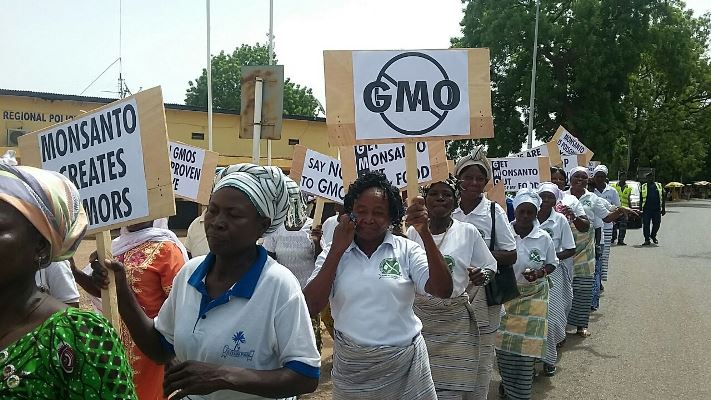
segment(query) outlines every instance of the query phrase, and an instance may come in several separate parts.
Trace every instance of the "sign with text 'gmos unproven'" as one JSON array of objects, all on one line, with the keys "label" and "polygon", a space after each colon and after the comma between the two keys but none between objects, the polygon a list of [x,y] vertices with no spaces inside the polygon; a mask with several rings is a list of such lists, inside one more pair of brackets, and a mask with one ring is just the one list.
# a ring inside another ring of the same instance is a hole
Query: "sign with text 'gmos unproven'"
[{"label": "sign with text 'gmos unproven'", "polygon": [[327,119],[331,144],[355,144],[493,137],[493,125],[491,113],[488,49],[453,49],[443,50],[325,52],[326,74]]}]

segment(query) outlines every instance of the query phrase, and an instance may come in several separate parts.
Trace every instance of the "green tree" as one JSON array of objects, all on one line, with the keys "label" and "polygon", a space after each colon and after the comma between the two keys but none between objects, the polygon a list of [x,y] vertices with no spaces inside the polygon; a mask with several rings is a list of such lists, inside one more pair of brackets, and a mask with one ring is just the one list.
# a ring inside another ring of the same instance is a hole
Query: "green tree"
[{"label": "green tree", "polygon": [[[241,110],[241,66],[248,66],[269,65],[268,46],[258,43],[253,46],[244,44],[234,50],[233,54],[226,54],[222,51],[212,58],[212,91],[214,107],[233,110]],[[296,84],[286,77],[284,85],[284,114],[290,115],[311,116],[317,116],[319,111],[323,112],[319,103],[312,93],[312,89]],[[201,76],[194,81],[189,81],[186,94],[185,105],[207,107],[207,71],[203,68]]]},{"label": "green tree", "polygon": [[[628,167],[634,171],[639,164],[656,167],[666,176],[682,167],[692,171],[703,168],[707,154],[703,144],[711,139],[711,127],[708,123],[710,68],[705,52],[708,47],[709,21],[707,17],[695,18],[679,0],[569,0],[557,2],[541,1],[534,128],[538,139],[547,141],[559,125],[565,125],[596,153],[595,158],[617,167]],[[489,47],[491,52],[492,100],[496,138],[487,142],[490,155],[499,156],[518,151],[526,135],[529,109],[530,75],[536,0],[465,0],[465,14],[461,23],[463,36],[452,40],[453,47]],[[450,155],[465,150],[471,143],[450,144]],[[664,139],[667,151],[681,156],[666,155],[652,144]]]}]

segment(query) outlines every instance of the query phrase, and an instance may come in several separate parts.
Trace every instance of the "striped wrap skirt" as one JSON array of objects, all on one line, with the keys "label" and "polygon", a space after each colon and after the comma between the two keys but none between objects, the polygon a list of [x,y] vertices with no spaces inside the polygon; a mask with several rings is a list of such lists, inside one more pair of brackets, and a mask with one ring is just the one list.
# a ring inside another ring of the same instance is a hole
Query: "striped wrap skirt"
[{"label": "striped wrap skirt", "polygon": [[374,400],[438,400],[431,374],[426,344],[422,335],[417,335],[410,345],[404,347],[384,346],[364,346],[358,344],[339,331],[335,332],[332,378],[333,386],[332,400],[359,400],[363,399]]},{"label": "striped wrap skirt", "polygon": [[427,348],[432,377],[437,390],[472,392],[475,388],[474,378],[477,372],[479,357],[479,331],[472,306],[467,295],[463,294],[457,298],[445,299],[419,295],[415,299],[413,310],[423,324],[422,332]]}]

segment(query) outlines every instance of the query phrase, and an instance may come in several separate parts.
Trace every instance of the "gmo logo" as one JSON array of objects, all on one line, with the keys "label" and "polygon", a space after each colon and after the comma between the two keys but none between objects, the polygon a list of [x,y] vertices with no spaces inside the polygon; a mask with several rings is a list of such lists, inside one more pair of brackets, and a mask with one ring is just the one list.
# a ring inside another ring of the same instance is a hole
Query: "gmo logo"
[{"label": "gmo logo", "polygon": [[[423,135],[437,128],[445,119],[450,111],[456,108],[460,102],[460,87],[450,79],[446,71],[438,61],[429,55],[419,52],[406,52],[397,55],[386,62],[381,69],[376,79],[365,86],[363,93],[364,106],[373,113],[378,113],[384,122],[392,129],[402,134],[409,135]],[[415,79],[397,79],[393,75],[393,70],[403,70],[401,63],[411,64],[416,61],[419,69],[423,67],[432,69],[425,74],[431,78],[425,80]],[[418,125],[415,129],[409,123],[407,127],[403,127],[397,122],[406,120],[413,113],[426,113],[430,115],[426,118],[418,117]]]}]

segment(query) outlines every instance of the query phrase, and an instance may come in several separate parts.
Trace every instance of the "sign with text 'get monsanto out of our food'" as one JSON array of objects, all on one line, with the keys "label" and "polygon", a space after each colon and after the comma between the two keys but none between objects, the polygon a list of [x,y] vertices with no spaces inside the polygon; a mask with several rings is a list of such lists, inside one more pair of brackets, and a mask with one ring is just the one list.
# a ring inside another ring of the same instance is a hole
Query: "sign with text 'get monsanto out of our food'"
[{"label": "sign with text 'get monsanto out of our food'", "polygon": [[491,110],[489,63],[489,49],[447,49],[449,50],[324,51],[326,81],[327,123],[331,145],[344,146],[358,144],[406,143],[434,140],[484,138],[493,137],[493,121]]}]

